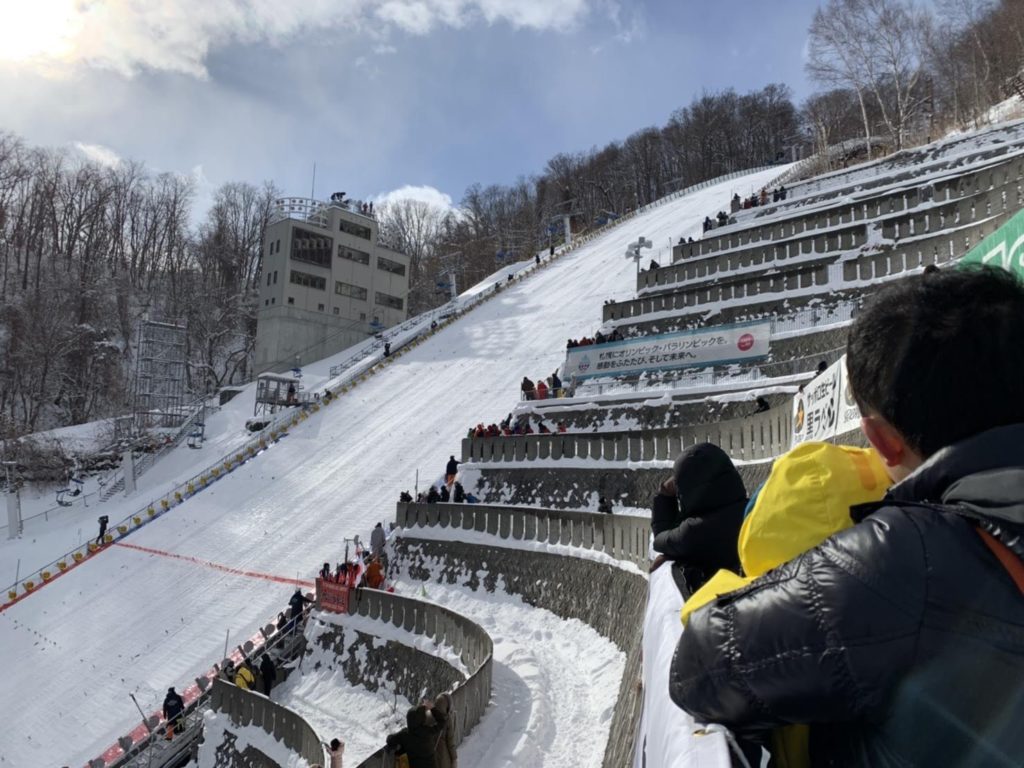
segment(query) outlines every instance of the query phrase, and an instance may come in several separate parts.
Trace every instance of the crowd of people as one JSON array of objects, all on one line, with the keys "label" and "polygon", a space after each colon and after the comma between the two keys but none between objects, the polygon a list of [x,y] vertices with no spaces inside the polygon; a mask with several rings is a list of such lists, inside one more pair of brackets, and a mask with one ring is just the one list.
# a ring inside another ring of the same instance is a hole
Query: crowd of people
[{"label": "crowd of people", "polygon": [[565,391],[561,380],[556,371],[546,378],[540,377],[535,382],[524,376],[521,382],[521,390],[524,400],[540,400],[563,397]]},{"label": "crowd of people", "polygon": [[850,390],[859,407],[868,449],[814,442],[801,444],[775,461],[767,480],[750,494],[728,456],[717,445],[696,445],[685,451],[652,502],[653,571],[668,565],[685,598],[681,635],[669,675],[670,697],[700,723],[720,723],[735,733],[750,765],[760,765],[763,747],[777,765],[797,767],[817,765],[929,766],[934,765],[1020,765],[1024,736],[1015,719],[1024,696],[1024,351],[1016,342],[1024,332],[1024,285],[1008,271],[975,267],[913,276],[879,293],[853,322],[846,353]]},{"label": "crowd of people", "polygon": [[555,422],[553,429],[546,424],[543,418],[538,417],[535,430],[532,424],[530,415],[524,413],[515,418],[510,414],[498,424],[492,424],[485,426],[481,423],[469,429],[466,437],[473,438],[496,437],[506,437],[535,434],[567,433],[567,424],[561,420]]},{"label": "crowd of people", "polygon": [[582,346],[595,345],[611,342],[625,340],[625,338],[617,327],[608,334],[604,334],[599,331],[592,337],[583,337],[577,340],[572,339],[568,339],[566,345],[566,349],[571,349]]}]

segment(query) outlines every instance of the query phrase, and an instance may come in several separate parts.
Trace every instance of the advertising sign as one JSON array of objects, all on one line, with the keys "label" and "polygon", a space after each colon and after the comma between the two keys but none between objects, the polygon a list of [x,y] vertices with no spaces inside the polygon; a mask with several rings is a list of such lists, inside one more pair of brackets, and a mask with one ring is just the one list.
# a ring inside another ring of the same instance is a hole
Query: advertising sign
[{"label": "advertising sign", "polygon": [[317,596],[322,610],[338,613],[347,613],[351,589],[346,585],[317,578],[316,582]]},{"label": "advertising sign", "polygon": [[568,350],[562,378],[568,380],[575,376],[576,380],[594,377],[691,367],[702,367],[756,359],[767,356],[769,350],[770,322],[755,322],[643,337],[638,339],[580,346]]},{"label": "advertising sign", "polygon": [[859,429],[861,415],[849,389],[848,378],[845,367],[846,357],[840,359],[804,387],[803,391],[795,396],[793,402],[793,445],[810,441],[827,441],[839,436]]},{"label": "advertising sign", "polygon": [[961,265],[980,263],[999,267],[1024,277],[1024,211],[1020,211],[1008,220],[1003,226],[964,255],[960,262]]}]

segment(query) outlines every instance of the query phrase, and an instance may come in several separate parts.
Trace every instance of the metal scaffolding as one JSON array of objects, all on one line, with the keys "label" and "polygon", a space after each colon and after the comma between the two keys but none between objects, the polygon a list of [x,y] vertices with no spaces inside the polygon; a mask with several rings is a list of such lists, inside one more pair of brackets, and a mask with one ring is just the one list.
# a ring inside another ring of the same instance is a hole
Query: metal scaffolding
[{"label": "metal scaffolding", "polygon": [[144,319],[140,322],[138,351],[134,383],[134,402],[133,413],[135,430],[143,430],[153,428],[176,428],[181,426],[188,416],[185,406],[186,362],[186,326]]}]

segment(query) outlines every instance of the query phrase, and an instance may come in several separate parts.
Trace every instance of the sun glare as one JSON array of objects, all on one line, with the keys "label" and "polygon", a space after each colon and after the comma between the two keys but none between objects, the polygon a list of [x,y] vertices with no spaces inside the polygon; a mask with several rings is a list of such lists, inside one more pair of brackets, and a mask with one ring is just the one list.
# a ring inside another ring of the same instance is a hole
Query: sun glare
[{"label": "sun glare", "polygon": [[78,0],[1,0],[0,5],[0,61],[24,62],[39,61],[55,61],[67,58],[74,48],[74,36],[80,25]]}]

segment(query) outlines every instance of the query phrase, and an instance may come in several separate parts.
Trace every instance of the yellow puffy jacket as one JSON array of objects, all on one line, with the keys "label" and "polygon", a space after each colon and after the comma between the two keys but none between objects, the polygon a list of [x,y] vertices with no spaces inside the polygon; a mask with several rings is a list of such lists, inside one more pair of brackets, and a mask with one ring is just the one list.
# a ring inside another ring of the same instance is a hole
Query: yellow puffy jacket
[{"label": "yellow puffy jacket", "polygon": [[253,674],[246,666],[240,666],[237,671],[234,682],[237,687],[248,691],[255,683],[255,679]]},{"label": "yellow puffy jacket", "polygon": [[[762,575],[817,545],[833,534],[851,526],[850,507],[881,500],[891,483],[881,460],[873,450],[812,442],[799,445],[775,461],[768,479],[753,498],[741,528],[738,544],[739,558],[745,577],[722,569],[686,601],[681,614],[684,625],[692,612],[713,601],[720,595],[740,589]],[[772,754],[776,764],[783,768],[802,768],[810,765],[808,749],[808,728],[804,724],[775,729],[772,736]]]}]

